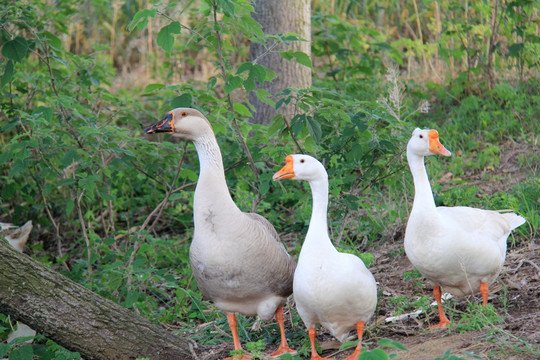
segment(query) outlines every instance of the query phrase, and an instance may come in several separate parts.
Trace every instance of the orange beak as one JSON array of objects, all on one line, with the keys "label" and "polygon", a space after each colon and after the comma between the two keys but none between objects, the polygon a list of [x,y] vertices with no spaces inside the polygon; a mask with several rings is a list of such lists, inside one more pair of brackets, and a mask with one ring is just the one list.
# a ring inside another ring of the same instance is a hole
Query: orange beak
[{"label": "orange beak", "polygon": [[293,157],[290,155],[288,155],[285,160],[287,161],[286,165],[280,170],[273,175],[273,180],[275,181],[279,181],[283,179],[291,179],[295,177],[295,175],[293,167]]},{"label": "orange beak", "polygon": [[429,147],[430,151],[434,154],[439,154],[445,156],[451,156],[451,152],[446,149],[440,142],[439,139],[439,135],[437,131],[433,129],[429,131]]}]

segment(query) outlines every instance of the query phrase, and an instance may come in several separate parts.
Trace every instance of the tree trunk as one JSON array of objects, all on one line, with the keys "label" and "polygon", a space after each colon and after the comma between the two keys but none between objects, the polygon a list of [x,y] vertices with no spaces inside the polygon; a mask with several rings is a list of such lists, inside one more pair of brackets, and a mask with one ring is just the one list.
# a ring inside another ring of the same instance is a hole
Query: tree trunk
[{"label": "tree trunk", "polygon": [[[280,56],[279,50],[287,50],[302,51],[311,57],[311,29],[310,18],[311,14],[310,1],[304,0],[287,1],[283,0],[255,0],[254,5],[255,11],[252,17],[260,23],[265,34],[294,33],[308,41],[294,42],[287,48],[278,46],[269,53],[265,54],[271,43],[262,44],[250,43],[250,56],[252,61],[256,59],[258,63],[274,71],[277,77],[272,81],[257,86],[267,91],[273,96],[289,87],[302,88],[311,87],[311,69],[292,60],[286,60]],[[290,119],[295,113],[294,104],[284,105],[277,111],[271,106],[264,103],[257,98],[256,92],[252,91],[249,95],[249,101],[257,109],[251,121],[258,124],[269,124],[272,118],[279,113],[284,115],[286,119]]]},{"label": "tree trunk", "polygon": [[71,351],[78,351],[85,359],[134,359],[140,357],[148,357],[152,359],[192,359],[187,340],[174,335],[123,307],[94,293],[83,286],[50,269],[26,255],[19,253],[9,246],[7,242],[0,239],[0,312],[8,314],[13,318],[21,321]]}]

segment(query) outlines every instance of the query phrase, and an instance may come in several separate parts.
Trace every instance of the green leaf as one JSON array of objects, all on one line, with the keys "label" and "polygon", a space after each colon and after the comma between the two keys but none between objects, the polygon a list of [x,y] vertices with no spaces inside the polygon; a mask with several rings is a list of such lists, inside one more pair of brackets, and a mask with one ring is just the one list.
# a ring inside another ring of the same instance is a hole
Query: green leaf
[{"label": "green leaf", "polygon": [[163,84],[150,84],[145,87],[144,92],[152,92],[152,91],[161,89],[166,86]]},{"label": "green leaf", "polygon": [[294,360],[295,357],[289,353],[285,353],[280,356],[279,357],[280,360]]},{"label": "green leaf", "polygon": [[0,344],[0,358],[3,358],[8,352],[10,348],[11,347],[7,344],[2,344],[4,343]]},{"label": "green leaf", "polygon": [[255,89],[256,86],[255,81],[255,77],[254,72],[250,71],[248,78],[243,82],[244,87],[246,91],[246,92],[250,92]]},{"label": "green leaf", "polygon": [[74,208],[75,204],[73,200],[72,199],[68,199],[66,202],[65,211],[67,216],[69,216],[72,212]]},{"label": "green leaf", "polygon": [[34,354],[32,346],[28,344],[26,344],[12,351],[9,355],[8,359],[11,360],[32,360]]},{"label": "green leaf", "polygon": [[43,36],[47,39],[47,43],[52,47],[56,49],[61,50],[63,49],[62,40],[55,35],[48,31],[44,31],[43,34]]},{"label": "green leaf", "polygon": [[224,14],[228,15],[232,17],[235,13],[235,9],[234,4],[231,0],[217,0],[216,2],[217,6],[223,10]]},{"label": "green leaf", "polygon": [[407,348],[403,345],[400,342],[384,338],[382,339],[380,339],[377,343],[380,347],[384,347],[396,349],[401,350],[407,350]]},{"label": "green leaf", "polygon": [[253,36],[258,40],[263,39],[264,37],[264,33],[263,33],[261,25],[249,15],[244,15],[246,16],[242,16],[238,23],[241,28],[245,34],[251,37],[253,37]]},{"label": "green leaf", "polygon": [[300,115],[296,115],[291,119],[290,124],[290,128],[292,132],[294,135],[298,135],[302,130],[303,129],[306,116],[305,114],[298,114]]},{"label": "green leaf", "polygon": [[177,21],[175,21],[164,27],[159,31],[157,38],[157,44],[161,47],[167,52],[170,52],[174,44],[174,34],[180,34],[181,30],[181,24]]},{"label": "green leaf", "polygon": [[178,193],[174,193],[169,197],[169,201],[173,201],[179,199],[183,197],[183,194],[180,192],[176,192]]},{"label": "green leaf", "polygon": [[71,149],[65,153],[61,162],[62,167],[66,168],[70,166],[75,162],[77,162],[80,156],[79,155],[76,149]]},{"label": "green leaf", "polygon": [[310,134],[316,142],[318,144],[322,136],[322,131],[320,123],[312,117],[310,116],[306,116],[306,125]]},{"label": "green leaf", "polygon": [[243,83],[241,78],[236,76],[228,76],[226,86],[225,84],[224,89],[227,94],[231,92],[236,89],[237,89],[241,87]]},{"label": "green leaf", "polygon": [[298,34],[290,32],[289,33],[281,34],[280,36],[283,41],[300,41],[301,39],[301,38]]},{"label": "green leaf", "polygon": [[204,16],[208,16],[210,15],[212,10],[212,6],[210,2],[207,0],[202,0],[199,7],[199,13],[203,15]]},{"label": "green leaf", "polygon": [[270,181],[265,181],[261,182],[259,190],[261,195],[265,195],[268,191],[270,187]]},{"label": "green leaf", "polygon": [[23,37],[17,37],[5,43],[2,49],[2,55],[7,58],[14,61],[19,62],[25,57],[28,51],[28,41]]},{"label": "green leaf", "polygon": [[287,50],[289,51],[280,51],[280,55],[285,59],[287,60],[291,60],[293,57],[292,53],[294,52],[291,50]]},{"label": "green leaf", "polygon": [[90,175],[88,176],[80,179],[79,182],[80,187],[86,191],[88,195],[93,194],[96,188],[99,178],[95,175]]},{"label": "green leaf", "polygon": [[138,300],[140,293],[137,291],[132,290],[128,292],[124,301],[122,304],[123,307],[129,308]]},{"label": "green leaf", "polygon": [[266,74],[265,81],[272,81],[276,76],[275,72],[270,69],[266,68],[265,67]]},{"label": "green leaf", "polygon": [[188,93],[186,93],[177,97],[176,97],[170,101],[171,106],[174,108],[187,107],[191,107],[193,99],[192,100],[192,95]]},{"label": "green leaf", "polygon": [[242,73],[246,71],[250,71],[252,69],[253,65],[251,62],[243,62],[238,68],[236,73],[237,75]]},{"label": "green leaf", "polygon": [[251,72],[253,72],[259,83],[263,83],[266,80],[267,76],[267,71],[268,69],[261,65],[255,64],[252,69]]},{"label": "green leaf", "polygon": [[72,178],[65,178],[57,183],[57,187],[59,188],[63,186],[70,185],[76,182],[76,180]]},{"label": "green leaf", "polygon": [[275,106],[275,102],[272,99],[272,95],[267,91],[261,88],[256,91],[256,93],[257,97],[264,103],[273,107]]},{"label": "green leaf", "polygon": [[13,60],[8,60],[6,64],[4,69],[4,73],[0,81],[0,88],[1,88],[10,82],[11,82],[14,72]]},{"label": "green leaf", "polygon": [[136,26],[140,29],[138,30],[143,30],[146,26],[148,23],[148,17],[150,17],[154,18],[156,14],[156,9],[142,9],[137,12],[134,16],[132,20],[129,24],[127,28],[130,33]]},{"label": "green leaf", "polygon": [[251,117],[252,115],[248,108],[244,105],[239,103],[233,103],[233,109],[238,113],[243,116],[246,116]]},{"label": "green leaf", "polygon": [[361,354],[358,360],[388,360],[389,358],[387,354],[383,350],[379,349],[373,349],[375,350],[365,352]]},{"label": "green leaf", "polygon": [[13,156],[13,152],[9,147],[5,147],[7,148],[4,148],[2,153],[0,155],[0,165],[1,165],[8,161],[12,161],[11,160]]},{"label": "green leaf", "polygon": [[285,122],[283,116],[279,114],[273,117],[268,128],[268,133],[269,135],[273,135],[277,133],[279,131],[284,128]]},{"label": "green leaf", "polygon": [[309,56],[303,52],[299,51],[295,52],[294,51],[293,55],[297,62],[307,67],[312,68],[312,64],[311,60]]},{"label": "green leaf", "polygon": [[519,54],[524,48],[524,43],[513,43],[508,49],[509,56],[514,57],[520,56],[519,55]]},{"label": "green leaf", "polygon": [[341,351],[351,348],[356,347],[358,343],[358,340],[354,340],[356,341],[347,341],[341,344],[341,346],[339,348],[340,352]]},{"label": "green leaf", "polygon": [[303,52],[299,51],[295,51],[290,50],[286,51],[280,51],[280,55],[286,60],[290,60],[294,58],[298,63],[308,67],[312,69],[312,64],[309,56]]},{"label": "green leaf", "polygon": [[34,115],[41,115],[46,121],[50,123],[52,121],[53,111],[51,108],[43,106],[39,106],[31,113]]}]

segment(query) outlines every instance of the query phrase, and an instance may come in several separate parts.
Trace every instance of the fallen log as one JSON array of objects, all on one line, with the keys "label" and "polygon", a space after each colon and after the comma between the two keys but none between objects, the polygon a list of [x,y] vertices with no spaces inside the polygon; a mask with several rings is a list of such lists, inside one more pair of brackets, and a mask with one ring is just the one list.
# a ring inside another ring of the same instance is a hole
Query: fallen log
[{"label": "fallen log", "polygon": [[157,325],[121,306],[92,292],[83,286],[54,271],[24,254],[18,253],[7,242],[0,238],[0,312],[10,315],[13,319],[21,321],[71,351],[79,352],[83,358],[102,360],[147,358],[160,360],[179,359],[192,359],[188,340],[170,333]]}]

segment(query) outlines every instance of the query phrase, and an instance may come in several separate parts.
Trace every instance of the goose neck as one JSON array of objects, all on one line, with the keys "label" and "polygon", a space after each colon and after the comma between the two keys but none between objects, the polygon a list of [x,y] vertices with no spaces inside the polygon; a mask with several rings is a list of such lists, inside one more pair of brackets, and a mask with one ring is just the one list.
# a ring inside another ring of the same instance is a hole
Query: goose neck
[{"label": "goose neck", "polygon": [[230,203],[234,204],[230,195],[226,182],[221,152],[216,139],[213,133],[209,133],[199,137],[193,141],[197,150],[200,166],[200,172],[195,193],[195,199],[205,199],[205,202],[217,202]]},{"label": "goose neck", "polygon": [[415,193],[412,212],[419,209],[436,208],[431,187],[424,162],[424,156],[419,156],[407,150],[407,159],[413,177]]},{"label": "goose neck", "polygon": [[224,171],[221,152],[219,146],[215,137],[213,134],[208,134],[203,136],[196,138],[193,142],[197,150],[198,155],[200,164],[200,169],[201,173],[208,171],[212,171],[212,173],[223,173],[224,178]]},{"label": "goose neck", "polygon": [[327,214],[328,202],[328,182],[327,177],[309,182],[311,188],[313,201],[311,218],[309,228],[306,237],[306,242],[310,242],[316,239],[320,242],[323,242],[332,245],[328,235]]}]

